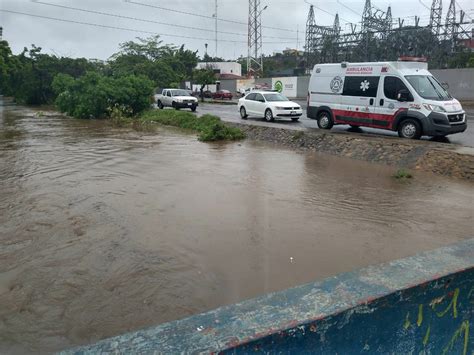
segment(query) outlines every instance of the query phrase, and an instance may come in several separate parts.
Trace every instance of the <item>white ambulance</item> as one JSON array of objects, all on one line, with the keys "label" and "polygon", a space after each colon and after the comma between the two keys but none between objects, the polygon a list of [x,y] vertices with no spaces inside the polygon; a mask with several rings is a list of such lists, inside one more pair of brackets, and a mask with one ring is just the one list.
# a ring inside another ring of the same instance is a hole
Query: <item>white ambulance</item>
[{"label": "white ambulance", "polygon": [[333,125],[346,124],[356,127],[362,126],[397,131],[401,138],[418,139],[422,136],[444,136],[465,131],[467,127],[465,114],[459,102],[453,98],[432,74],[428,70],[427,62],[411,58],[402,58],[396,62],[318,64],[314,67],[309,85],[307,114],[308,118],[316,119],[320,129],[331,129]]}]

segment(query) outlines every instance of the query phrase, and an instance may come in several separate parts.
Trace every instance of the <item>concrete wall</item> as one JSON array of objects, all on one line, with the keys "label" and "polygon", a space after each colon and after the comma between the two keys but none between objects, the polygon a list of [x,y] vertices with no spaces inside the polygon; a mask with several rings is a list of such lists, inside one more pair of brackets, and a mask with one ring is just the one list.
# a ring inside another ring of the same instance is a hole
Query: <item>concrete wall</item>
[{"label": "concrete wall", "polygon": [[474,68],[470,68],[468,69],[454,69],[434,70],[430,70],[431,73],[438,78],[440,82],[445,82],[449,84],[449,88],[448,90],[456,99],[461,100],[474,100]]},{"label": "concrete wall", "polygon": [[306,98],[308,91],[310,76],[300,76],[302,77],[298,77],[297,88],[297,97],[302,98]]},{"label": "concrete wall", "polygon": [[320,282],[305,285],[253,299],[181,320],[168,323],[102,341],[94,345],[67,351],[63,354],[136,353],[222,353],[226,354],[251,353],[272,353],[365,354],[382,353],[471,354],[474,349],[474,337],[470,333],[474,323],[474,238],[458,244],[397,261],[335,276]]},{"label": "concrete wall", "polygon": [[[441,82],[445,82],[449,84],[449,92],[456,98],[460,100],[469,100],[474,101],[474,68],[470,68],[468,69],[456,69],[434,70],[430,70]],[[236,81],[237,80],[221,80],[221,88],[235,93],[241,86],[246,88],[264,84],[271,88],[275,81],[270,78],[259,78],[257,79],[248,79]],[[297,79],[296,97],[300,98],[304,98],[306,97],[309,84],[310,76],[301,76],[299,77],[293,77]]]}]

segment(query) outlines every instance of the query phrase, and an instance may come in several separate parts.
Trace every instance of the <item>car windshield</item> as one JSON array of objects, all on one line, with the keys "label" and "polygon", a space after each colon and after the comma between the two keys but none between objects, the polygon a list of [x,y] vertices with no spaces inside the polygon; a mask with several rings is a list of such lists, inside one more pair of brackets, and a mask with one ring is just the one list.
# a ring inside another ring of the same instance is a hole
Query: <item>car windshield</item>
[{"label": "car windshield", "polygon": [[172,96],[190,96],[189,92],[185,90],[171,90]]},{"label": "car windshield", "polygon": [[289,101],[289,99],[282,95],[278,93],[274,93],[270,94],[266,94],[264,95],[267,101],[270,102],[287,101]]},{"label": "car windshield", "polygon": [[426,99],[442,101],[443,100],[448,100],[452,98],[451,96],[433,76],[421,75],[409,75],[405,77],[414,89],[421,97]]}]

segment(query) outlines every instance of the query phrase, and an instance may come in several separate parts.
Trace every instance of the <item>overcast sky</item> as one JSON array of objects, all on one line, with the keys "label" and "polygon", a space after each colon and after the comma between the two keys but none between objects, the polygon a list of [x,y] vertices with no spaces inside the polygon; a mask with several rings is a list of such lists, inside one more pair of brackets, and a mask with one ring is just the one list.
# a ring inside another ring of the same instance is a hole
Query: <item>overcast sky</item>
[{"label": "overcast sky", "polygon": [[[0,10],[20,12],[25,14],[0,12],[0,26],[3,26],[3,39],[8,40],[15,54],[32,44],[42,47],[44,51],[62,56],[107,59],[117,51],[119,43],[131,40],[138,36],[147,37],[152,33],[161,34],[163,42],[178,45],[184,44],[188,48],[199,51],[201,57],[205,51],[205,43],[209,43],[208,52],[212,56],[216,54],[214,20],[204,16],[212,17],[215,12],[215,0],[128,0],[59,0],[0,0]],[[302,49],[304,44],[304,34],[309,5],[302,0],[262,0],[262,7],[268,5],[267,9],[262,13],[264,53],[269,54],[289,47]],[[248,0],[218,0],[218,18],[235,22],[218,21],[218,31],[231,33],[218,33],[217,55],[231,60],[247,53],[247,28]],[[339,13],[342,29],[347,31],[349,27],[348,22],[359,23],[365,0],[320,0],[312,2],[321,9],[315,8],[317,23],[323,25],[332,25],[335,16],[327,14]],[[407,22],[413,23],[415,14],[421,17],[421,24],[426,24],[429,20],[429,11],[423,4],[430,6],[430,0],[400,0],[391,2],[386,0],[372,0],[372,4],[385,11],[388,5],[392,6],[393,18],[402,17]],[[83,24],[63,22],[45,18],[31,17],[24,14],[41,16],[129,29],[134,31],[120,29],[102,28]],[[56,7],[46,4],[53,4],[135,18],[131,19]],[[472,0],[457,0],[458,4],[466,11],[469,16],[474,17]],[[188,13],[187,14],[149,7],[142,4],[161,7]],[[443,20],[449,4],[448,0],[444,0]],[[188,26],[194,29],[177,26]]]}]

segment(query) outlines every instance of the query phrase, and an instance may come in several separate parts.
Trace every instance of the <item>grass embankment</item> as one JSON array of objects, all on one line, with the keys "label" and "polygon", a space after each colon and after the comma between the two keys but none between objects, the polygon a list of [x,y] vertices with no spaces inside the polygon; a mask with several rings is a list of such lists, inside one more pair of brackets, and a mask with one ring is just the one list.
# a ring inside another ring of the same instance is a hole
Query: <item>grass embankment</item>
[{"label": "grass embankment", "polygon": [[195,131],[199,133],[198,139],[201,141],[238,140],[245,138],[245,134],[240,129],[227,126],[221,121],[219,117],[210,115],[204,115],[199,117],[189,112],[170,110],[150,110],[141,114],[139,118],[141,122],[146,123],[154,122],[164,125],[178,127],[183,129]]}]

